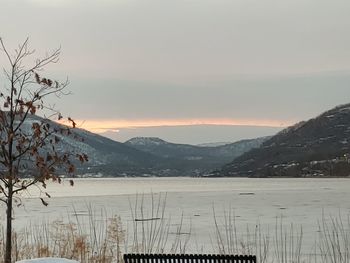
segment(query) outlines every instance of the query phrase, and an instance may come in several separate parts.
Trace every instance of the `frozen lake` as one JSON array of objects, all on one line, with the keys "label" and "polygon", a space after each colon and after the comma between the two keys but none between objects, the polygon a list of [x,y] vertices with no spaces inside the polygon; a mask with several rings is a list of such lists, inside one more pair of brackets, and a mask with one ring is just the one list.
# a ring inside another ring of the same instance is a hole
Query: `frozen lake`
[{"label": "frozen lake", "polygon": [[[72,188],[66,180],[62,185],[54,184],[49,184],[47,189],[52,197],[49,201],[49,206],[44,207],[36,196],[40,194],[39,192],[29,192],[23,200],[24,205],[15,209],[15,225],[18,229],[31,223],[36,224],[44,220],[51,221],[60,218],[66,219],[68,215],[72,216],[74,207],[79,216],[84,217],[87,212],[87,206],[91,205],[96,211],[104,210],[110,215],[120,215],[125,229],[133,223],[131,209],[135,204],[137,194],[140,205],[141,196],[144,195],[144,218],[151,218],[151,195],[156,200],[160,195],[166,198],[165,218],[171,218],[172,225],[177,226],[183,216],[183,235],[191,231],[191,240],[192,250],[212,251],[212,241],[215,236],[213,209],[219,222],[223,222],[225,211],[233,210],[238,231],[244,232],[247,226],[253,229],[258,224],[265,228],[274,229],[276,224],[276,218],[282,217],[285,225],[292,223],[297,226],[302,224],[304,236],[304,244],[311,249],[312,245],[317,234],[317,223],[322,217],[322,213],[326,216],[348,215],[350,210],[350,179],[309,179],[286,179],[221,178],[125,178],[103,179],[74,179],[75,184]],[[1,215],[3,220],[5,210],[1,209]]]}]

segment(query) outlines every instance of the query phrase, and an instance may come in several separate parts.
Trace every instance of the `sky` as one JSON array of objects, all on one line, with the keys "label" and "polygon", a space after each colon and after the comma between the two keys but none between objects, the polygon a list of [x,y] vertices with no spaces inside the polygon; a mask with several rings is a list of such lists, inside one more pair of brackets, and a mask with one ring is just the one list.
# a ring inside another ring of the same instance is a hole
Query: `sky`
[{"label": "sky", "polygon": [[[54,104],[64,115],[71,116],[77,120],[79,127],[104,135],[119,141],[124,141],[134,136],[155,136],[174,142],[198,144],[207,142],[230,141],[273,134],[294,123],[312,118],[337,105],[350,102],[350,0],[175,0],[0,0],[0,35],[8,47],[13,49],[27,37],[39,57],[60,46],[62,53],[59,63],[47,67],[44,72],[52,78],[62,79],[69,78],[71,95],[58,100],[54,98],[49,103]],[[5,67],[4,57],[0,54],[0,65]]]}]

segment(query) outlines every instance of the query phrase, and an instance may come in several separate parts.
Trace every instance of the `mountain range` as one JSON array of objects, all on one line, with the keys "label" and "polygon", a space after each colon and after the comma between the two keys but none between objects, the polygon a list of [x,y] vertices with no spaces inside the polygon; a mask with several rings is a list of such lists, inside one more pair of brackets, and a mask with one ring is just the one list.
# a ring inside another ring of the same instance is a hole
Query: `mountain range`
[{"label": "mountain range", "polygon": [[[158,138],[150,137],[139,137],[131,139],[124,143],[118,142],[82,129],[76,128],[70,130],[71,134],[69,135],[58,132],[54,134],[59,138],[59,143],[56,148],[58,152],[85,153],[90,160],[82,165],[78,162],[75,163],[77,171],[77,175],[84,176],[190,176],[197,176],[206,174],[213,170],[221,167],[243,153],[255,147],[259,147],[268,137],[247,140],[216,146],[199,146],[183,144],[178,144],[167,142]],[[21,130],[30,133],[33,123],[45,122],[49,122],[51,129],[59,131],[64,127],[61,124],[35,116],[29,116],[23,124]]]},{"label": "mountain range", "polygon": [[[223,143],[200,145],[179,144],[171,143],[155,137],[135,137],[123,143],[77,128],[71,130],[73,135],[69,136],[59,133],[55,134],[61,139],[57,151],[86,153],[90,161],[83,165],[77,164],[77,174],[83,176],[211,176],[278,177],[349,176],[350,166],[350,104],[345,104],[330,110],[313,119],[298,123],[285,129],[273,136],[240,141],[232,143]],[[50,122],[50,126],[57,130],[62,128],[61,124],[43,119],[37,116],[32,116],[24,122],[22,129],[30,131],[34,122]]]},{"label": "mountain range", "polygon": [[334,176],[341,177],[350,175],[350,104],[345,104],[325,112],[319,116],[308,121],[298,123],[280,132],[266,141],[258,148],[253,149],[245,153],[233,160],[233,161],[214,173],[218,176],[241,176],[264,177],[304,177],[323,176],[330,177]]}]

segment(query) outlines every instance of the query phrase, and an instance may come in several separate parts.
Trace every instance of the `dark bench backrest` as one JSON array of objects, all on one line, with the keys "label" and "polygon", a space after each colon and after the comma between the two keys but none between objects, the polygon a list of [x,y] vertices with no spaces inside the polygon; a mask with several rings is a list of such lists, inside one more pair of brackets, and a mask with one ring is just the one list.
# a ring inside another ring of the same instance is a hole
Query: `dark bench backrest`
[{"label": "dark bench backrest", "polygon": [[124,254],[124,262],[127,263],[256,263],[256,256],[250,255],[224,255],[202,254]]}]

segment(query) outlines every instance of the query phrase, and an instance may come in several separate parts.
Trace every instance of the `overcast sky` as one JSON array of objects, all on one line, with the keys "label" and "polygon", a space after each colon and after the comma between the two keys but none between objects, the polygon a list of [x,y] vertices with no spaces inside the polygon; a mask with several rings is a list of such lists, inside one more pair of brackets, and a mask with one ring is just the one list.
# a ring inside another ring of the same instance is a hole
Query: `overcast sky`
[{"label": "overcast sky", "polygon": [[[128,136],[144,134],[158,136],[174,141],[199,143],[211,140],[230,141],[243,138],[245,133],[238,136],[222,132],[221,128],[235,125],[266,126],[278,129],[315,116],[336,105],[350,102],[350,0],[340,0],[163,0],[0,0],[0,35],[8,46],[13,48],[27,37],[39,56],[57,47],[62,46],[61,62],[46,69],[48,75],[59,78],[69,77],[72,94],[55,104],[65,113],[74,116],[84,128],[103,133],[118,140],[125,140]],[[200,140],[195,141],[191,128],[185,135],[169,130],[169,126],[197,125],[198,124],[214,124],[218,129],[207,129],[203,129]],[[259,129],[249,137],[266,134]],[[3,55],[0,62],[4,66]]]}]

